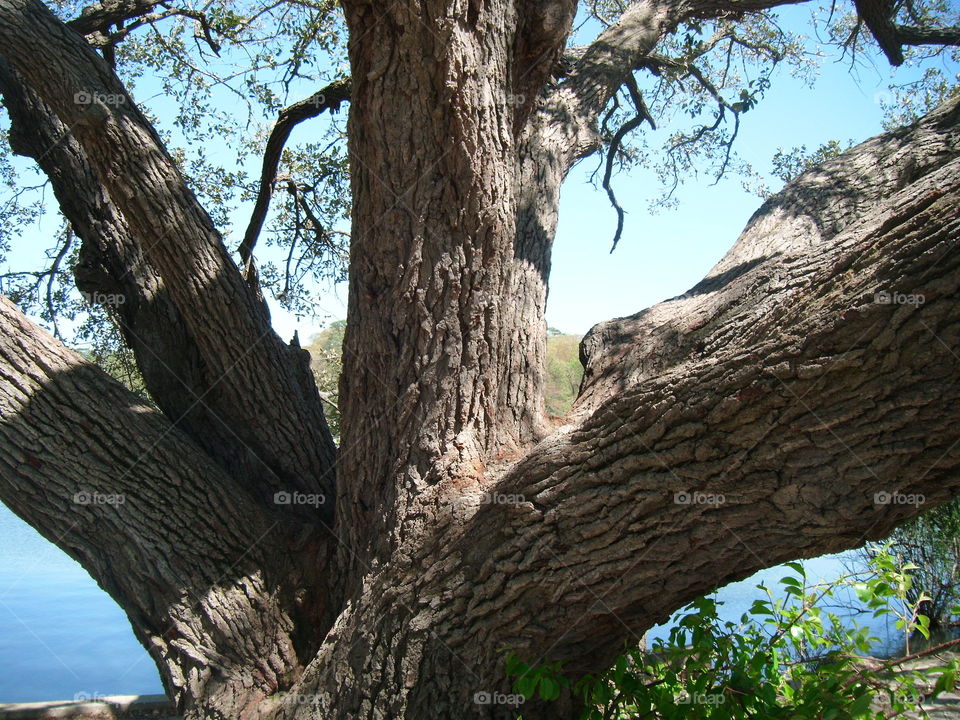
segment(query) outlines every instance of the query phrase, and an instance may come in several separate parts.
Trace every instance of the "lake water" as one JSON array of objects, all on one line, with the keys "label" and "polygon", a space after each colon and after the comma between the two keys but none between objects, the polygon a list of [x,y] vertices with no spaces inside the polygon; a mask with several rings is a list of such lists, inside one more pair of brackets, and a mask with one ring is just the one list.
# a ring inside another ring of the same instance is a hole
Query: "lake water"
[{"label": "lake water", "polygon": [[0,703],[57,700],[118,694],[154,694],[164,692],[155,665],[133,635],[125,614],[79,565],[0,504]]},{"label": "lake water", "polygon": [[[718,611],[720,618],[738,623],[742,615],[747,612],[756,599],[768,599],[766,593],[757,589],[757,585],[762,583],[773,591],[777,597],[783,597],[782,587],[779,582],[782,577],[795,574],[792,569],[777,566],[760,571],[747,579],[730,584],[716,591],[714,598],[723,604]],[[861,606],[851,588],[841,588],[836,591],[834,598],[822,606],[842,618],[854,615],[857,625],[870,628],[872,634],[878,641],[870,651],[877,656],[903,655],[904,638],[903,633],[895,629],[889,616],[874,618],[870,612],[857,611]],[[841,554],[827,555],[802,561],[809,583],[821,581],[831,581],[861,566],[855,551]],[[649,639],[666,639],[669,635],[670,623],[650,629]],[[920,648],[918,638],[911,638],[911,652]]]},{"label": "lake water", "polygon": [[[121,694],[157,694],[163,691],[155,665],[134,637],[124,613],[78,564],[60,551],[0,504],[0,703],[54,700]],[[724,602],[721,616],[736,621],[760,594],[755,587],[761,580],[773,589],[784,572],[782,568],[771,568],[743,581],[726,586],[717,592],[717,599]],[[843,556],[826,556],[804,562],[809,578],[833,579],[845,571]],[[868,622],[868,615],[857,618],[861,625],[868,624],[882,642],[876,653],[893,652],[903,639],[881,621]],[[652,629],[651,637],[664,637],[669,630],[664,626]]]}]

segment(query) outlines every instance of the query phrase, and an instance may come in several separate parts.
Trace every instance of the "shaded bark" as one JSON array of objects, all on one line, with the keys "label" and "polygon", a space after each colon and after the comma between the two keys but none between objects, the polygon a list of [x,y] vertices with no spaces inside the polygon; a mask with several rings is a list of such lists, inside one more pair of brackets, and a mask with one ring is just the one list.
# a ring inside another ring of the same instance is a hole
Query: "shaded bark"
[{"label": "shaded bark", "polygon": [[23,82],[18,73],[2,60],[0,64],[0,87],[11,122],[11,146],[18,154],[35,159],[49,179],[62,212],[82,242],[75,278],[78,289],[91,299],[102,298],[115,301],[106,305],[134,353],[148,392],[162,411],[234,476],[241,477],[272,472],[202,400],[211,391],[211,380],[204,374],[205,363],[185,319],[173,301],[159,274],[147,263],[126,221],[87,161],[85,153],[62,122]]},{"label": "shaded bark", "polygon": [[[300,492],[334,498],[334,449],[305,351],[284,344],[271,328],[266,304],[243,280],[206,212],[202,209],[154,131],[107,65],[77,34],[60,24],[41,3],[13,2],[0,7],[0,49],[10,64],[56,117],[55,121],[41,111],[30,114],[42,124],[36,129],[21,128],[40,144],[24,151],[70,154],[59,193],[70,195],[75,182],[82,181],[89,197],[76,197],[70,217],[82,231],[92,221],[106,219],[106,230],[93,229],[87,245],[108,254],[120,278],[135,264],[141,276],[154,276],[175,310],[171,319],[189,328],[179,344],[145,341],[140,346],[141,364],[161,362],[176,376],[181,346],[185,348],[188,366],[180,383],[154,384],[158,402],[176,412],[183,403],[184,386],[196,397],[187,399],[187,415],[200,403],[207,409],[195,434],[201,440],[208,427],[212,440],[227,440],[228,454],[211,442],[212,452],[238,458],[248,471],[239,477],[268,501],[278,492]],[[303,513],[308,520],[331,521],[332,502]],[[135,290],[131,302],[151,303],[149,286],[140,291]],[[70,147],[48,144],[56,136]],[[136,242],[118,243],[117,233]],[[140,335],[135,324],[128,331]],[[183,415],[170,415],[176,423]]]},{"label": "shaded bark", "polygon": [[314,655],[318,641],[303,629],[329,622],[330,608],[318,603],[310,589],[321,586],[324,569],[323,538],[288,523],[275,511],[253,497],[162,415],[23,317],[7,299],[0,298],[0,468],[2,501],[82,565],[126,612],[136,635],[159,666],[166,689],[184,713],[203,718],[240,718],[266,696],[292,683],[298,669]]}]

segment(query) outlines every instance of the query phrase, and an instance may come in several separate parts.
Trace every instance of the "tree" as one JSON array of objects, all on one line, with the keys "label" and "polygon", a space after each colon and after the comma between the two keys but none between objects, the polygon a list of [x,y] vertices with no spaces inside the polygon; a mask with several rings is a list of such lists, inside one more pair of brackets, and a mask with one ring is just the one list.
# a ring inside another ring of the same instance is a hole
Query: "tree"
[{"label": "tree", "polygon": [[544,399],[547,412],[549,416],[561,417],[567,413],[575,400],[582,380],[582,366],[580,365],[578,348],[580,337],[558,333],[552,333],[548,331],[546,350]]},{"label": "tree", "polygon": [[[960,225],[960,103],[954,99],[909,127],[876,137],[801,175],[761,207],[725,258],[686,295],[593,328],[580,345],[586,375],[574,409],[557,425],[544,414],[545,298],[560,184],[573,163],[603,147],[603,115],[624,91],[644,107],[631,79],[643,69],[699,87],[728,119],[749,110],[751,94],[731,103],[697,66],[697,28],[718,27],[714,50],[764,44],[736,33],[782,0],[645,1],[629,5],[587,48],[564,52],[577,4],[570,0],[344,3],[352,76],[283,111],[268,144],[259,196],[276,184],[279,150],[293,123],[349,100],[351,227],[348,312],[340,388],[341,446],[334,447],[305,351],[273,333],[254,257],[264,199],[235,261],[185,173],[111,67],[133,32],[174,16],[207,56],[257,23],[218,5],[205,14],[171,3],[115,0],[91,6],[65,23],[36,0],[0,0],[0,87],[11,122],[10,145],[42,168],[81,247],[75,271],[78,288],[104,300],[137,361],[155,410],[0,299],[0,498],[83,565],[121,606],[158,666],[167,689],[187,718],[507,718],[516,710],[477,693],[508,692],[502,651],[566,662],[571,675],[600,670],[628,643],[696,595],[784,560],[840,550],[881,535],[918,512],[916,503],[874,501],[878,493],[946,502],[960,485],[957,365],[960,256],[954,251]],[[864,0],[856,9],[895,63],[899,45],[956,43],[956,28],[935,26],[929,7],[872,7]],[[296,182],[289,212],[303,238],[324,236]],[[558,715],[528,704],[524,718]],[[613,156],[624,137],[608,136]],[[679,61],[657,51],[679,47]],[[277,7],[324,9],[310,2]]]},{"label": "tree", "polygon": [[[904,563],[917,566],[913,573],[913,582],[906,592],[906,598],[910,603],[919,607],[921,613],[929,618],[931,627],[935,628],[956,623],[956,608],[960,600],[960,503],[954,500],[929,511],[896,528],[886,540]],[[883,550],[883,545],[865,547],[860,554],[862,559],[867,560],[877,552]]]},{"label": "tree", "polygon": [[342,368],[342,346],[346,323],[342,319],[332,323],[320,333],[307,348],[311,356],[311,367],[320,393],[325,403],[325,418],[335,439],[339,437],[340,412],[337,403],[338,399],[337,390]]}]

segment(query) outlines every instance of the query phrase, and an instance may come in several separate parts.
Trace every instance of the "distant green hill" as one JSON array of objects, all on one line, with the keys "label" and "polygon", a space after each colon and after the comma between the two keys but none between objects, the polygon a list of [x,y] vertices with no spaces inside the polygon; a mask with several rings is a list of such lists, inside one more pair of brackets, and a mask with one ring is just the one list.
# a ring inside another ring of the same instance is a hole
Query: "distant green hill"
[{"label": "distant green hill", "polygon": [[545,403],[547,411],[551,416],[562,416],[569,410],[578,392],[583,373],[583,369],[579,360],[579,350],[580,336],[563,334],[551,328],[547,340]]},{"label": "distant green hill", "polygon": [[305,347],[311,354],[311,368],[317,381],[318,388],[324,400],[324,413],[333,436],[338,440],[340,431],[340,414],[338,408],[338,384],[342,366],[342,347],[346,321],[340,320],[334,322],[315,336],[310,344]]},{"label": "distant green hill", "polygon": [[[547,347],[545,400],[547,412],[552,416],[562,416],[568,411],[577,394],[582,376],[582,368],[579,361],[579,336],[565,334],[551,327],[548,334]],[[338,395],[338,380],[342,368],[341,351],[346,322],[341,320],[333,323],[316,335],[306,349],[311,353],[311,367],[317,380],[318,387],[324,400],[324,411],[333,434],[339,436],[340,417],[337,409]]]}]

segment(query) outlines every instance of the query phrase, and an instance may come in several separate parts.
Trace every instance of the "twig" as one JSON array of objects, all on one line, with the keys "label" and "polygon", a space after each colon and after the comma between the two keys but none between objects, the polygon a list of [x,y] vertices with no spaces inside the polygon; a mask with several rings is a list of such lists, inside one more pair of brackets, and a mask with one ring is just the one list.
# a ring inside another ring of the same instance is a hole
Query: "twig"
[{"label": "twig", "polygon": [[293,128],[302,121],[318,116],[325,110],[337,111],[343,102],[349,100],[351,92],[351,82],[350,77],[337,81],[306,99],[281,110],[276,123],[268,139],[264,154],[259,190],[252,214],[243,239],[238,248],[238,252],[247,272],[250,268],[252,255],[268,211],[274,182],[276,178],[283,149]]},{"label": "twig", "polygon": [[625,213],[618,201],[612,188],[611,181],[614,162],[625,136],[637,128],[646,120],[655,131],[656,126],[644,101],[635,80],[634,76],[630,74],[625,83],[628,89],[636,111],[636,115],[619,128],[612,139],[607,153],[605,171],[602,186],[605,190],[612,206],[617,214],[617,227],[610,252],[613,253],[622,235]]}]

